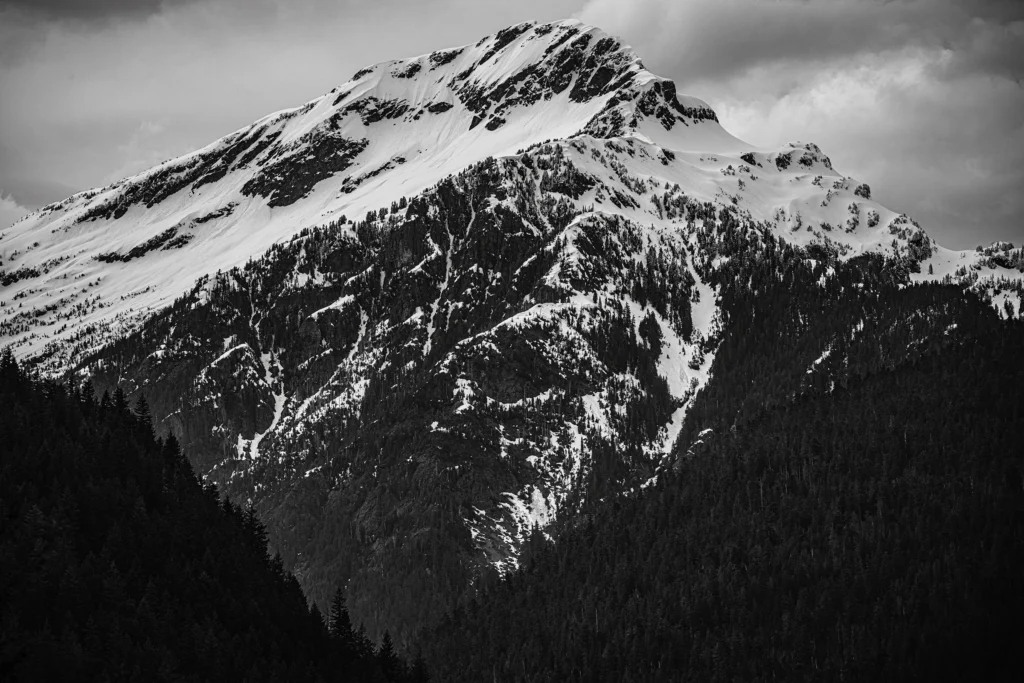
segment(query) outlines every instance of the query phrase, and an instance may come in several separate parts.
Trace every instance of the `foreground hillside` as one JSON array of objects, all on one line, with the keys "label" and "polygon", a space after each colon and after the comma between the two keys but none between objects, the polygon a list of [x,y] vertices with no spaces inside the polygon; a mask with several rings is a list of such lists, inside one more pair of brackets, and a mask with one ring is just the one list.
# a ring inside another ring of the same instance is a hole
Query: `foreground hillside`
[{"label": "foreground hillside", "polygon": [[333,620],[330,634],[318,610],[309,611],[296,581],[266,554],[266,532],[254,515],[219,499],[216,489],[200,485],[174,439],[154,440],[147,406],[142,402],[137,413],[129,412],[122,392],[96,401],[87,384],[86,393],[26,378],[7,351],[0,358],[0,441],[3,445],[3,470],[0,482],[0,582],[3,592],[0,622],[0,673],[6,681],[419,681],[386,649],[376,656],[370,643]]}]

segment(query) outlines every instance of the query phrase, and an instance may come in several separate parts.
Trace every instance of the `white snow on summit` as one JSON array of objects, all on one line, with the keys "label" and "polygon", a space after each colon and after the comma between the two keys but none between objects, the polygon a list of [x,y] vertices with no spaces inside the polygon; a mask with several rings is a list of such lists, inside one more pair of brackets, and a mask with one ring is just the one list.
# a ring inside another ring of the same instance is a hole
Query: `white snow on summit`
[{"label": "white snow on summit", "polygon": [[[301,107],[272,114],[197,151],[106,187],[82,192],[31,215],[0,235],[0,344],[12,344],[19,356],[44,360],[44,367],[54,372],[137,325],[191,288],[199,277],[240,265],[306,228],[346,218],[353,220],[421,191],[487,157],[504,157],[546,140],[589,139],[619,140],[638,152],[621,161],[630,175],[648,175],[679,186],[690,196],[736,206],[755,219],[773,222],[782,237],[794,243],[832,242],[851,256],[866,250],[892,252],[914,241],[932,247],[926,260],[936,278],[978,265],[979,255],[936,248],[912,221],[873,202],[858,183],[839,174],[816,146],[796,144],[777,150],[755,148],[727,133],[706,102],[676,93],[672,82],[647,72],[632,49],[593,27],[566,20],[552,24],[522,23],[467,46],[374,65]],[[640,209],[613,209],[595,197],[594,203],[638,220],[670,222],[648,203],[648,191]],[[980,274],[1020,279],[1019,271],[996,267]]]}]

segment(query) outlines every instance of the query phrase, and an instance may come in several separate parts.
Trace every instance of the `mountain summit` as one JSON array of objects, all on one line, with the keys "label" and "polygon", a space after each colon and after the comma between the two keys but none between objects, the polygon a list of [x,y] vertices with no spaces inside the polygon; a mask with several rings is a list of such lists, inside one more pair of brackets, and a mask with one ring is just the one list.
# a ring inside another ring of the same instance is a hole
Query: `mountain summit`
[{"label": "mountain summit", "polygon": [[[375,65],[302,107],[273,114],[198,151],[102,189],[81,193],[24,219],[0,237],[0,339],[47,373],[88,375],[97,386],[146,394],[158,431],[175,433],[199,474],[237,501],[254,503],[267,525],[272,547],[322,608],[338,586],[345,586],[352,614],[375,635],[390,627],[399,645],[498,574],[516,567],[560,528],[584,524],[590,510],[649,485],[717,431],[738,430],[761,405],[790,401],[803,390],[832,386],[882,347],[874,345],[856,360],[843,356],[866,326],[897,345],[889,364],[951,328],[954,306],[938,306],[905,333],[871,298],[877,287],[903,288],[927,280],[972,289],[1006,316],[1018,316],[1024,255],[1010,244],[960,253],[939,247],[912,218],[877,204],[867,183],[842,175],[814,143],[759,149],[728,134],[706,102],[677,94],[673,82],[648,73],[631,49],[591,26],[563,22],[516,25],[468,46]],[[763,369],[715,365],[722,339],[741,339],[735,325],[774,330],[751,302],[799,284],[800,296],[770,299],[780,320],[807,322],[841,299],[857,319],[831,318],[826,333],[807,336],[787,350],[800,369],[748,388],[750,403],[741,405],[714,386],[717,376],[752,377]],[[821,303],[811,312],[786,308],[792,301]]]},{"label": "mountain summit", "polygon": [[[72,339],[90,349],[130,328],[144,316],[170,303],[202,275],[238,266],[301,229],[388,206],[399,197],[415,195],[447,176],[489,156],[502,157],[542,141],[584,135],[608,138],[629,134],[673,148],[743,146],[722,129],[709,105],[695,98],[677,97],[673,83],[646,72],[633,50],[597,29],[570,21],[551,24],[521,23],[467,46],[369,66],[329,93],[297,108],[274,113],[203,148],[103,188],[86,191],[36,212],[6,232],[1,242],[5,286],[20,284],[19,307],[4,307],[2,332],[31,357],[51,342]],[[76,308],[75,325],[65,326],[58,314]],[[50,310],[42,315],[18,315],[33,310]],[[63,358],[66,352],[49,348]]]}]

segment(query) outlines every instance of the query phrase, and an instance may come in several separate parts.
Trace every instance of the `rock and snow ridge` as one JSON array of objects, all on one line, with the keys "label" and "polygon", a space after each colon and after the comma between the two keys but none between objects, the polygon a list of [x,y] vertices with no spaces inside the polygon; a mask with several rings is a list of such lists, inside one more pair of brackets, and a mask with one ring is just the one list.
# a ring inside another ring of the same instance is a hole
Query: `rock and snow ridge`
[{"label": "rock and snow ridge", "polygon": [[[465,543],[499,569],[513,567],[532,530],[572,514],[590,496],[620,493],[607,482],[649,482],[675,440],[693,395],[708,381],[721,323],[716,291],[700,276],[722,258],[703,251],[722,210],[768,229],[785,242],[850,258],[868,251],[904,259],[920,271],[911,278],[949,278],[988,287],[995,303],[1019,310],[1020,251],[1004,244],[982,252],[951,252],[936,245],[912,219],[879,206],[865,184],[841,175],[813,143],[761,150],[728,135],[707,103],[677,95],[673,84],[646,71],[632,50],[596,29],[573,22],[516,25],[473,45],[375,65],[304,107],[271,115],[198,151],[103,189],[82,193],[24,219],[1,237],[0,340],[55,374],[84,362],[100,381],[145,390],[158,422],[178,434],[199,471],[235,498],[256,502],[270,526],[271,539],[315,598],[334,589],[319,572],[343,554],[332,544],[337,537],[361,539],[347,551],[361,564],[344,576],[357,586],[406,541],[455,526],[444,542]],[[374,620],[375,609],[355,599],[352,613]]]},{"label": "rock and snow ridge", "polygon": [[[895,215],[850,194],[859,186],[831,171],[830,162],[812,145],[760,151],[726,133],[706,102],[677,94],[672,82],[647,72],[632,49],[594,28],[570,21],[549,24],[519,24],[467,46],[369,66],[335,89],[301,107],[272,114],[205,147],[107,187],[83,192],[36,212],[5,231],[0,240],[4,286],[0,291],[0,338],[26,357],[46,356],[55,370],[136,326],[147,315],[166,306],[203,275],[238,266],[304,228],[384,208],[400,196],[410,196],[486,157],[509,155],[544,140],[586,135],[603,138],[632,137],[674,152],[688,153],[703,168],[728,174],[705,188],[706,194],[735,198],[757,218],[772,216],[792,231],[830,225],[835,232],[821,237],[860,248],[889,248],[884,234]],[[976,264],[976,256],[937,249],[936,277]],[[836,234],[852,224],[861,226],[854,238]],[[871,232],[872,215],[881,230]]]},{"label": "rock and snow ridge", "polygon": [[[594,28],[565,22],[545,25],[521,24],[465,47],[374,65],[335,89],[301,107],[272,114],[205,147],[107,187],[83,192],[36,212],[5,232],[0,242],[5,278],[2,334],[24,357],[39,354],[51,343],[56,362],[69,361],[68,347],[93,348],[184,293],[199,276],[238,266],[301,229],[385,207],[400,196],[413,196],[445,177],[487,157],[507,155],[542,140],[566,138],[587,130],[603,136],[628,130],[646,131],[645,116],[676,123],[683,129],[714,115],[705,103],[688,97],[677,102],[671,83],[647,73],[631,50]],[[730,139],[713,120],[716,138]],[[83,338],[80,329],[98,330]]]}]

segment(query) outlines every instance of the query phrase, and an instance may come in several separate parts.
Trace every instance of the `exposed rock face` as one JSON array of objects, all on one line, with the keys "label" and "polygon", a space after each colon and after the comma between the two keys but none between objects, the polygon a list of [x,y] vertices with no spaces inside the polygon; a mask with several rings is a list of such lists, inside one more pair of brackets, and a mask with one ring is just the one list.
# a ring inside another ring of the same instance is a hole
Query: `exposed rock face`
[{"label": "exposed rock face", "polygon": [[271,115],[196,152],[110,186],[74,196],[25,220],[0,237],[0,338],[48,373],[88,372],[101,387],[145,392],[160,430],[175,432],[200,475],[237,501],[254,503],[269,527],[271,544],[321,607],[337,586],[346,585],[352,614],[376,635],[388,626],[402,643],[496,573],[516,565],[531,540],[578,522],[588,509],[650,482],[673,449],[687,409],[708,380],[725,316],[718,288],[732,263],[784,245],[816,263],[828,288],[830,262],[861,257],[882,277],[956,279],[978,285],[982,268],[1004,275],[1022,262],[1012,245],[977,253],[951,252],[936,245],[916,223],[875,203],[865,185],[842,175],[813,143],[761,151],[727,134],[706,102],[677,94],[673,83],[648,73],[632,50],[594,28],[564,22],[517,25],[467,47],[376,65],[301,108]]}]

